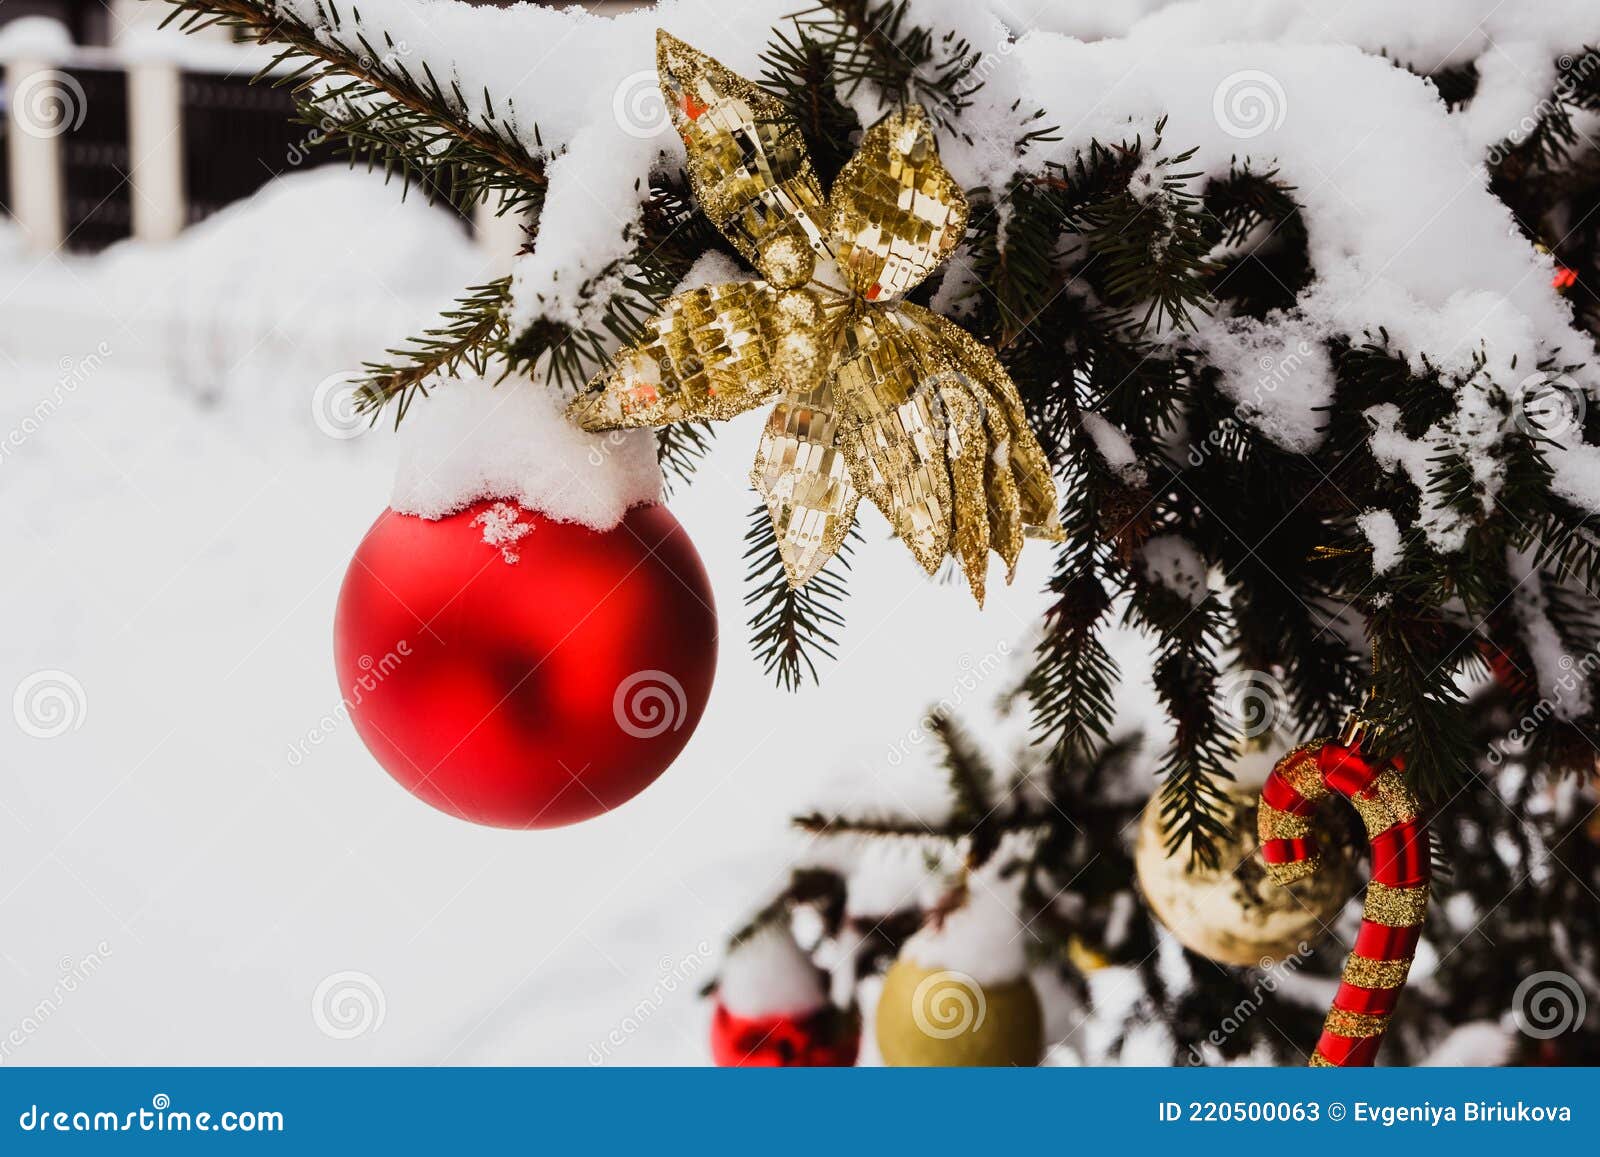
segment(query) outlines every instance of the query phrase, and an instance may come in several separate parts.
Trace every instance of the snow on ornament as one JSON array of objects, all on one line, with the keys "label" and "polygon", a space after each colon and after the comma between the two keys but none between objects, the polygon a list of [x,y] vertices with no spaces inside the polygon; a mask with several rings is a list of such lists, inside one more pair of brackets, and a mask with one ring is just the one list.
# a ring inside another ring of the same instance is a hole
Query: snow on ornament
[{"label": "snow on ornament", "polygon": [[1027,972],[1023,931],[1017,918],[1011,889],[989,872],[970,882],[961,905],[949,911],[936,911],[929,924],[908,940],[886,975],[876,1009],[875,1034],[884,1064],[895,1067],[1027,1067],[1037,1065],[1044,1053],[1042,1005]]},{"label": "snow on ornament", "polygon": [[854,1009],[838,1009],[828,998],[823,974],[802,951],[786,923],[770,923],[759,927],[732,946],[717,985],[717,999],[711,1027],[711,1052],[716,1065],[723,1067],[849,1067],[855,1063],[860,1043],[860,1018]]}]

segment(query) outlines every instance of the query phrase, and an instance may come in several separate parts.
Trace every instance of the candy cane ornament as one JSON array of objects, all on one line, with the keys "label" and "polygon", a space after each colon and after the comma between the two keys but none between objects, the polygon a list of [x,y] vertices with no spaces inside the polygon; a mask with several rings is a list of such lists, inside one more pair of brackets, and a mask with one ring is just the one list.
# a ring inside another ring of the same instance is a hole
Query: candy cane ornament
[{"label": "candy cane ornament", "polygon": [[1333,792],[1349,800],[1361,817],[1370,840],[1372,867],[1359,933],[1310,1062],[1311,1066],[1372,1066],[1414,957],[1429,898],[1430,858],[1421,809],[1404,776],[1400,757],[1376,763],[1360,752],[1360,727],[1352,726],[1339,741],[1319,740],[1299,746],[1278,761],[1262,789],[1258,823],[1261,851],[1271,878],[1282,885],[1314,874],[1322,864],[1313,823],[1318,804]]}]

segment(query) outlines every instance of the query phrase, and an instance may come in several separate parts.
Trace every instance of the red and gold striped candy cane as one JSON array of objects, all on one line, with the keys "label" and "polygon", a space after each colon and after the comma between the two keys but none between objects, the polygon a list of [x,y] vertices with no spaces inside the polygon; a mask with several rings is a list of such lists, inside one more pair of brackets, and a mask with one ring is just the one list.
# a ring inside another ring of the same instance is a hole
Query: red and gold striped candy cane
[{"label": "red and gold striped candy cane", "polygon": [[1430,859],[1418,801],[1405,781],[1401,759],[1374,763],[1360,753],[1358,724],[1338,740],[1317,740],[1292,750],[1277,763],[1263,787],[1258,820],[1261,851],[1271,878],[1281,885],[1314,874],[1322,863],[1312,822],[1318,803],[1333,792],[1349,800],[1361,816],[1370,840],[1372,864],[1360,931],[1310,1063],[1314,1066],[1372,1066],[1416,951],[1429,897]]}]

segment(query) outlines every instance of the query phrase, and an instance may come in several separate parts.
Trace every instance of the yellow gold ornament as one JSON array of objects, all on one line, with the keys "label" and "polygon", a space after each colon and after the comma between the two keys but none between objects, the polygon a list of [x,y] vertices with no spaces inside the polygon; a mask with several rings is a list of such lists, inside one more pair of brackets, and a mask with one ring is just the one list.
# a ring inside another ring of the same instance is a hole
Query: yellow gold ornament
[{"label": "yellow gold ornament", "polygon": [[774,402],[750,478],[767,503],[789,583],[798,587],[815,575],[848,535],[861,495],[869,497],[930,575],[953,553],[981,604],[990,549],[1013,571],[1025,535],[1060,538],[1054,479],[1011,379],[993,352],[946,318],[900,300],[949,256],[965,232],[968,208],[964,193],[940,162],[928,115],[916,104],[897,109],[872,126],[825,198],[798,130],[776,98],[684,43],[660,31],[657,67],[666,104],[687,149],[690,183],[703,210],[762,278],[695,289],[669,298],[638,342],[623,349],[571,404],[572,417],[591,432],[727,417]]},{"label": "yellow gold ornament", "polygon": [[903,957],[895,962],[886,974],[875,1017],[875,1035],[884,1063],[892,1067],[955,1067],[1036,1066],[1043,1055],[1043,1014],[1038,996],[1028,976],[984,984],[964,972],[924,967]]},{"label": "yellow gold ornament", "polygon": [[1227,793],[1231,814],[1227,837],[1218,840],[1219,867],[1190,866],[1186,850],[1168,856],[1158,791],[1143,812],[1135,850],[1136,876],[1147,903],[1164,926],[1187,948],[1221,964],[1264,967],[1304,951],[1319,941],[1355,890],[1353,860],[1348,841],[1327,848],[1319,874],[1283,885],[1272,880],[1259,857],[1255,792],[1232,788]]}]

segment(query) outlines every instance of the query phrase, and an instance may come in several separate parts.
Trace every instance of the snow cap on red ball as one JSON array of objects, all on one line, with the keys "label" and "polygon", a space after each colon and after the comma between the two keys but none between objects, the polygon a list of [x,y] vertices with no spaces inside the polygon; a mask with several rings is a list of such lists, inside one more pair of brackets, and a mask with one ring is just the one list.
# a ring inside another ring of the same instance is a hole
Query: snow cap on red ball
[{"label": "snow cap on red ball", "polygon": [[486,498],[511,500],[554,521],[576,523],[600,532],[614,528],[631,507],[660,501],[663,484],[653,435],[648,431],[585,432],[565,418],[558,396],[547,384],[518,375],[495,385],[494,378],[461,378],[429,395],[427,420],[403,423],[399,433],[401,452],[391,502],[393,510],[436,520]]},{"label": "snow cap on red ball", "polygon": [[965,974],[982,985],[999,984],[1023,977],[1027,974],[1026,937],[1018,917],[1017,887],[990,871],[979,871],[969,877],[965,902],[939,919],[928,923],[903,945],[900,957],[927,969],[951,970]]},{"label": "snow cap on red ball", "polygon": [[735,1015],[746,1018],[801,1015],[824,1007],[828,1002],[822,974],[800,948],[787,924],[778,922],[762,926],[730,948],[718,982],[718,997],[722,1005]]}]

